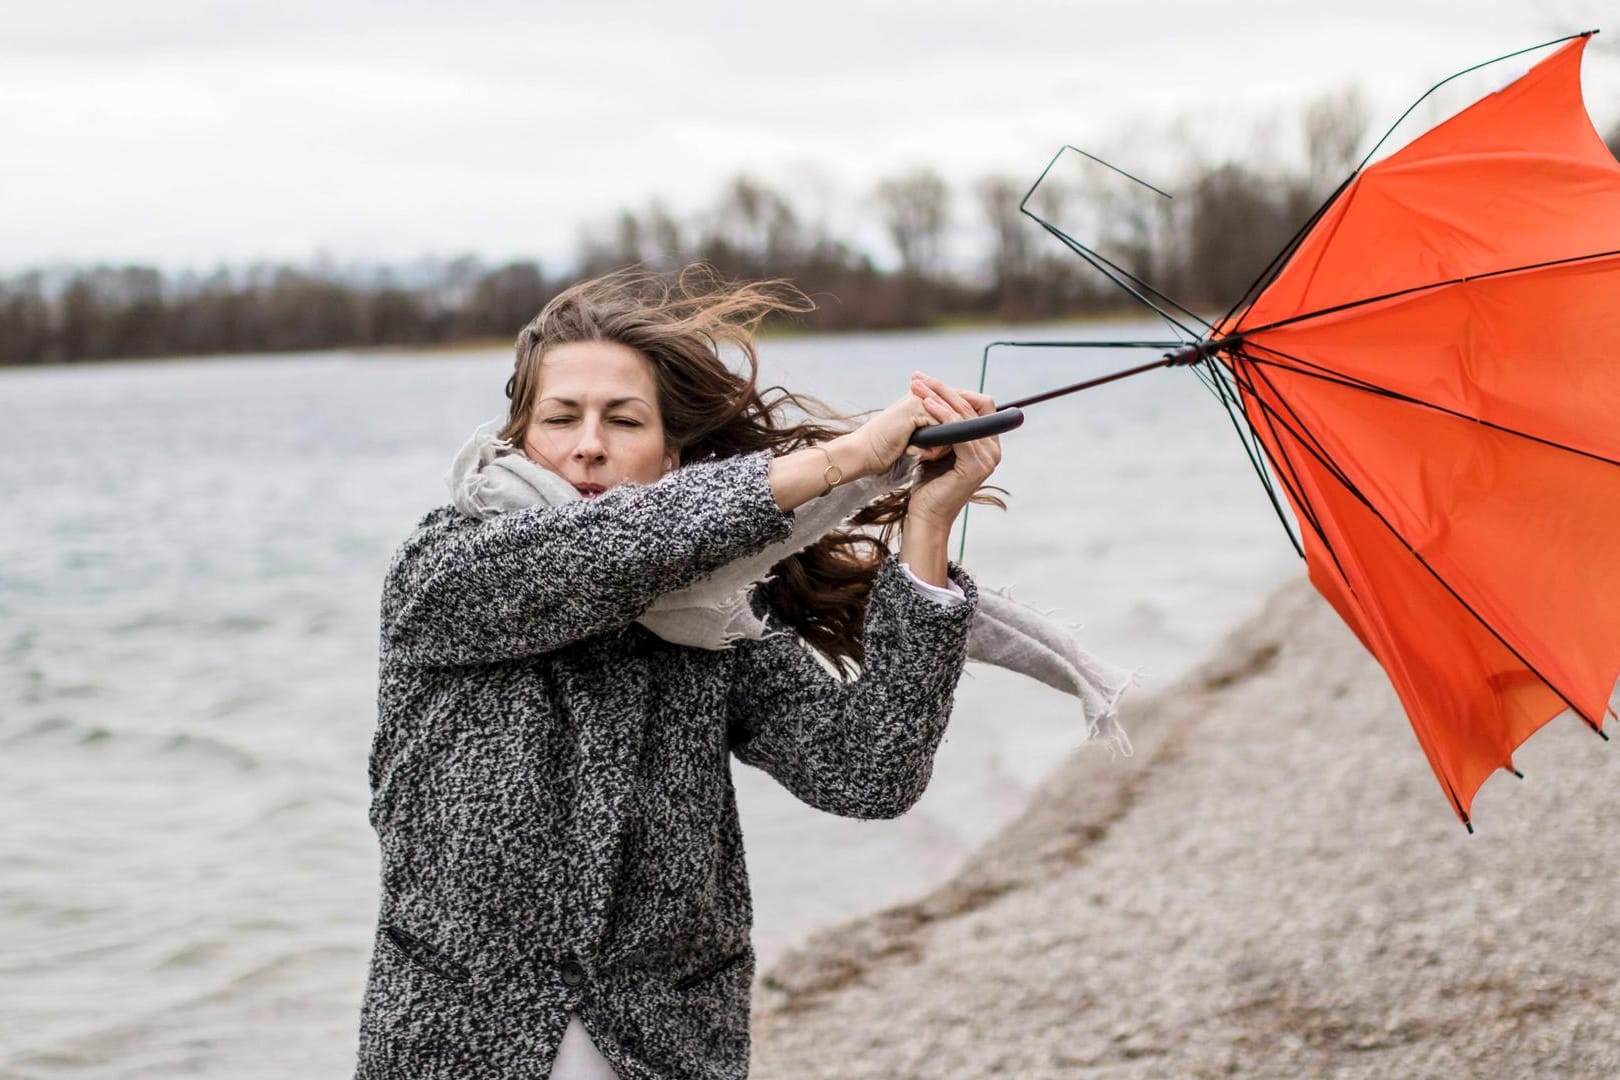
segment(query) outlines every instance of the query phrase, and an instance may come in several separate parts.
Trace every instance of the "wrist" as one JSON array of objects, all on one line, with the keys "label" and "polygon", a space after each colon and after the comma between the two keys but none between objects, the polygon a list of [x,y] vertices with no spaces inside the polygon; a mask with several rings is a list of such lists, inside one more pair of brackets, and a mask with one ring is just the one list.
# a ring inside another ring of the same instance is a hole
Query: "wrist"
[{"label": "wrist", "polygon": [[955,523],[955,514],[947,518],[915,506],[915,496],[912,504],[908,509],[902,525],[904,530],[918,534],[948,537]]},{"label": "wrist", "polygon": [[919,521],[908,515],[902,527],[899,557],[918,578],[932,585],[944,587],[948,582],[948,568],[947,561],[949,530],[939,528],[925,521]]},{"label": "wrist", "polygon": [[877,472],[870,454],[854,433],[846,433],[819,445],[825,452],[830,462],[842,475],[841,483],[873,475]]}]

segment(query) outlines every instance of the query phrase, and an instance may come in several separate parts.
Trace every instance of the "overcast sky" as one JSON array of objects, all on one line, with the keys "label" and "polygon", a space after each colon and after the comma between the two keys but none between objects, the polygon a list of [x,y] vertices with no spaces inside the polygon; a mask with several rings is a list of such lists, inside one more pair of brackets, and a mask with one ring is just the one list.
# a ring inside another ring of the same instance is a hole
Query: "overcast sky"
[{"label": "overcast sky", "polygon": [[0,269],[59,262],[140,261],[171,269],[310,257],[396,261],[473,251],[487,258],[536,257],[556,268],[575,250],[580,226],[660,195],[679,213],[708,201],[726,178],[744,170],[794,192],[796,202],[844,231],[875,231],[867,193],[876,178],[924,163],[961,183],[993,171],[1031,180],[1061,142],[1117,151],[1145,170],[1181,136],[1244,155],[1267,130],[1274,153],[1290,153],[1298,109],[1314,95],[1358,81],[1384,127],[1415,94],[1454,69],[1575,30],[1603,27],[1586,59],[1587,102],[1603,131],[1620,122],[1620,22],[1616,0],[1140,0],[1136,3],[834,0],[788,4],[672,0],[606,3],[209,0],[0,0],[0,133]]}]

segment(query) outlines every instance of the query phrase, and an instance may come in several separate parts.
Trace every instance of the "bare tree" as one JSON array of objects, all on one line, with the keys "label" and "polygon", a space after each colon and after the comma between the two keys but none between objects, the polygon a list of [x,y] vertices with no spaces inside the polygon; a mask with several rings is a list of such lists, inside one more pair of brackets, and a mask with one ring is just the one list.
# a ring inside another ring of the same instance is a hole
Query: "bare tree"
[{"label": "bare tree", "polygon": [[876,197],[883,211],[884,224],[899,257],[902,276],[913,279],[923,279],[935,273],[939,265],[944,232],[948,222],[948,189],[943,179],[932,170],[921,168],[908,174],[885,180],[877,186]]},{"label": "bare tree", "polygon": [[1307,107],[1303,116],[1303,131],[1308,164],[1308,183],[1318,200],[1332,192],[1361,160],[1361,143],[1366,135],[1370,118],[1367,105],[1358,87],[1353,84],[1314,99]]},{"label": "bare tree", "polygon": [[1019,210],[1025,188],[1012,178],[1001,176],[986,176],[976,185],[975,192],[990,232],[992,245],[989,262],[992,288],[998,312],[1005,318],[1020,318],[1020,303],[1027,305],[1033,261],[1032,242],[1036,228]]},{"label": "bare tree", "polygon": [[510,262],[485,274],[478,283],[474,293],[468,320],[478,335],[515,336],[519,330],[538,314],[548,297],[545,281],[538,264],[531,261]]},{"label": "bare tree", "polygon": [[1242,165],[1228,162],[1197,177],[1185,199],[1176,199],[1180,205],[1179,227],[1183,237],[1182,265],[1188,301],[1224,307],[1236,299],[1291,236],[1299,221],[1291,184],[1280,178],[1264,175]]},{"label": "bare tree", "polygon": [[781,275],[799,260],[804,244],[798,216],[784,195],[755,178],[740,174],[727,184],[706,220],[699,255],[723,273],[736,276],[760,277]]}]

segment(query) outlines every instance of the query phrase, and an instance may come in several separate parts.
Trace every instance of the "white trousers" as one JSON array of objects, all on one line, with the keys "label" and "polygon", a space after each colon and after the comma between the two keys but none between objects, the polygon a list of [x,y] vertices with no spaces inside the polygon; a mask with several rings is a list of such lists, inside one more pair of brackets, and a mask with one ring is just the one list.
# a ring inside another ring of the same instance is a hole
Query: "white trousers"
[{"label": "white trousers", "polygon": [[618,1075],[592,1042],[587,1031],[577,1016],[571,1013],[568,1025],[549,1076],[549,1080],[619,1080]]}]

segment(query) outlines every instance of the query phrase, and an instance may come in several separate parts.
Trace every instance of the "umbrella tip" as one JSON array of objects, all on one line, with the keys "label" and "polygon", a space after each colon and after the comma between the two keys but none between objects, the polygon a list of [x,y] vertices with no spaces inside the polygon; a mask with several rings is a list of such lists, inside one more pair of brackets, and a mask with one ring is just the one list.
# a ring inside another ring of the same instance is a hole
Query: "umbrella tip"
[{"label": "umbrella tip", "polygon": [[1470,821],[1465,818],[1463,822],[1469,835],[1474,835],[1475,831]]},{"label": "umbrella tip", "polygon": [[1510,766],[1508,770],[1514,774],[1518,779],[1522,780],[1525,778],[1523,773],[1516,768]]}]

